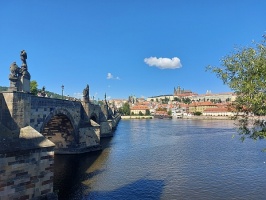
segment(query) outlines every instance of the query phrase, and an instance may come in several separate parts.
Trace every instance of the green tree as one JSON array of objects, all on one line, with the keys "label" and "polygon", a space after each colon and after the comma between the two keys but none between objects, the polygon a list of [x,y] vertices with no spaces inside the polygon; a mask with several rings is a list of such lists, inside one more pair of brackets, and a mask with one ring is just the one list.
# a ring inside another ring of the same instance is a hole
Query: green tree
[{"label": "green tree", "polygon": [[8,87],[2,86],[0,86],[0,91],[7,91],[8,89]]},{"label": "green tree", "polygon": [[198,111],[193,113],[193,114],[197,116],[203,115],[202,114],[202,113]]},{"label": "green tree", "polygon": [[216,74],[218,78],[219,78],[235,92],[237,96],[236,101],[232,103],[231,108],[235,110],[237,114],[236,119],[238,120],[239,132],[242,135],[241,138],[243,140],[247,137],[255,139],[262,138],[266,138],[266,125],[265,121],[259,119],[257,116],[266,115],[266,48],[265,44],[266,40],[266,35],[264,35],[262,42],[259,43],[253,42],[251,46],[238,48],[231,54],[224,57],[221,61],[221,66],[223,67],[208,66],[207,69]]},{"label": "green tree", "polygon": [[190,104],[192,102],[190,98],[186,97],[188,98],[182,98],[183,103],[188,104]]},{"label": "green tree", "polygon": [[181,99],[177,97],[174,97],[174,101],[181,102]]},{"label": "green tree", "polygon": [[150,115],[150,110],[148,109],[145,110],[145,114],[146,116]]},{"label": "green tree", "polygon": [[35,95],[37,95],[38,91],[38,85],[36,80],[32,80],[31,82],[30,80],[30,92]]},{"label": "green tree", "polygon": [[119,112],[123,115],[130,115],[130,107],[128,102],[127,102],[123,104],[122,108],[119,109]]}]

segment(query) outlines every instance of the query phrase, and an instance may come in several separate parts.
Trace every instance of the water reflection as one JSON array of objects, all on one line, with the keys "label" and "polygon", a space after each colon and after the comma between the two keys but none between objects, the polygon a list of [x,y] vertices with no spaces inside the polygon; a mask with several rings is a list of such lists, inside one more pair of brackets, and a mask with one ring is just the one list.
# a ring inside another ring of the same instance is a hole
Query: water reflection
[{"label": "water reflection", "polygon": [[54,187],[56,192],[58,192],[59,199],[82,199],[83,193],[91,189],[89,182],[96,176],[103,172],[105,163],[108,157],[110,145],[110,139],[102,139],[102,144],[106,151],[101,151],[93,152],[88,154],[72,155],[55,155],[55,170]]}]

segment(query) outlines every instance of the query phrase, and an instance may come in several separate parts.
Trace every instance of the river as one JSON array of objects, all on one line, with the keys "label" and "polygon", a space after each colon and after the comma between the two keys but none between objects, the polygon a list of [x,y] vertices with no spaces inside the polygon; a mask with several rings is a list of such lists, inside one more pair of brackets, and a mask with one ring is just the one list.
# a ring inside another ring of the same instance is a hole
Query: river
[{"label": "river", "polygon": [[121,120],[112,138],[102,139],[103,151],[79,155],[55,155],[55,168],[54,189],[58,192],[59,200],[85,199],[98,200],[112,199],[121,200],[151,199],[160,200],[179,199],[183,200],[204,199],[236,199],[255,200],[266,199],[266,153],[261,151],[266,147],[266,140],[256,141],[248,139],[242,143],[239,139],[234,122],[230,120],[204,120],[152,119],[148,120]]}]

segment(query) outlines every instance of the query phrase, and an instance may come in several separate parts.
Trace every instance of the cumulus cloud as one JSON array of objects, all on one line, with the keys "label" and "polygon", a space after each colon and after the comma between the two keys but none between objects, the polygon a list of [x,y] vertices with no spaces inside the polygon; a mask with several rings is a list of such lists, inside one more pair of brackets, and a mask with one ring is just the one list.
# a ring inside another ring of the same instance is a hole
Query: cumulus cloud
[{"label": "cumulus cloud", "polygon": [[73,94],[74,96],[74,98],[78,98],[79,99],[83,97],[83,93],[77,92]]},{"label": "cumulus cloud", "polygon": [[113,79],[120,80],[120,78],[118,77],[113,76],[111,73],[107,73],[107,79]]},{"label": "cumulus cloud", "polygon": [[174,69],[182,67],[180,59],[177,57],[173,57],[172,59],[168,58],[162,58],[152,57],[148,57],[150,58],[145,58],[144,61],[147,65],[152,66],[159,67],[157,68],[164,69]]},{"label": "cumulus cloud", "polygon": [[110,73],[107,73],[107,79],[112,79],[113,77],[114,76]]}]

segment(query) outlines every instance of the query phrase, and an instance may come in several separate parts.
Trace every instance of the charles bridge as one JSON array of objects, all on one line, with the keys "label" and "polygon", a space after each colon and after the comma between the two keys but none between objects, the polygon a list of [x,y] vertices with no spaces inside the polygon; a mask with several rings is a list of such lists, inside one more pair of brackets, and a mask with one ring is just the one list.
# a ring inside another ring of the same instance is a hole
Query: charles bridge
[{"label": "charles bridge", "polygon": [[30,76],[26,61],[27,55],[24,49],[20,54],[22,62],[22,66],[18,67],[15,62],[11,64],[9,77],[10,83],[9,91],[0,92],[0,193],[0,199],[40,199],[45,198],[52,199],[56,199],[56,195],[53,191],[53,178],[54,154],[73,154],[84,153],[101,149],[100,141],[102,137],[111,137],[121,117],[112,106],[107,103],[106,98],[102,106],[92,103],[89,98],[89,85],[83,91],[83,97],[82,101],[78,101],[50,98],[42,96],[36,96],[30,93]]}]

